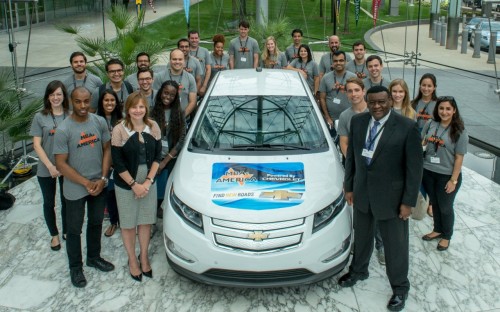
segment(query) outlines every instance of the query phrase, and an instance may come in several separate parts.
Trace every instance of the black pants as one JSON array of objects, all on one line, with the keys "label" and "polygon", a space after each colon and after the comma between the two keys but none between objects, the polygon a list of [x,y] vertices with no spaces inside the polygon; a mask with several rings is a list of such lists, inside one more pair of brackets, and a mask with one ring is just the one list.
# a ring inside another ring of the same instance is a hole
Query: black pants
[{"label": "black pants", "polygon": [[442,238],[450,240],[453,234],[454,220],[455,218],[453,205],[457,193],[462,183],[462,174],[460,174],[457,180],[458,181],[454,192],[449,194],[445,192],[445,186],[452,176],[441,174],[424,169],[423,174],[423,185],[429,196],[433,208],[434,232],[442,234]]},{"label": "black pants", "polygon": [[119,215],[117,206],[115,188],[113,179],[110,179],[107,188],[105,189],[106,193],[106,205],[108,212],[110,220],[110,223],[116,225],[119,223]]},{"label": "black pants", "polygon": [[[55,204],[56,186],[57,178],[47,177],[37,177],[40,186],[43,198],[43,210],[45,221],[49,230],[51,236],[55,236],[59,234],[57,226],[55,210]],[[62,226],[63,234],[66,234],[66,203],[63,194],[63,178],[59,177],[60,194],[61,206],[61,214]]]},{"label": "black pants", "polygon": [[101,241],[102,225],[104,214],[104,209],[106,202],[106,195],[104,191],[96,196],[89,195],[77,200],[66,200],[67,208],[67,225],[68,229],[67,238],[67,251],[70,269],[80,268],[83,266],[81,244],[81,235],[85,213],[85,206],[87,203],[87,229],[86,233],[87,245],[87,259],[95,259],[100,257],[101,247]]},{"label": "black pants", "polygon": [[410,287],[410,283],[408,279],[409,261],[409,229],[408,222],[396,217],[388,220],[376,220],[371,212],[365,213],[360,212],[358,209],[354,209],[354,225],[355,231],[354,254],[350,268],[351,273],[356,274],[367,274],[369,263],[374,247],[374,232],[375,225],[377,222],[383,242],[386,262],[386,272],[392,289],[394,294],[401,295],[407,294]]}]

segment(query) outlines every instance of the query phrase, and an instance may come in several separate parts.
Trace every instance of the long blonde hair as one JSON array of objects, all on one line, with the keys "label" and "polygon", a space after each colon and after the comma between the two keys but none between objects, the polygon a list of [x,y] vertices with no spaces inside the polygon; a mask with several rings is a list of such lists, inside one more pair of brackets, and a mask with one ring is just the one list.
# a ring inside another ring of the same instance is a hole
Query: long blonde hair
[{"label": "long blonde hair", "polygon": [[276,40],[273,36],[268,36],[270,37],[266,38],[265,44],[262,55],[262,59],[265,67],[269,66],[272,60],[271,61],[271,56],[268,49],[267,50],[267,45],[268,41],[272,40],[274,42],[275,46],[275,50],[274,55],[276,56],[276,60],[273,61],[277,62],[279,60],[277,59],[280,53],[280,51],[277,45],[277,41]]},{"label": "long blonde hair", "polygon": [[415,119],[416,113],[414,109],[412,108],[409,97],[409,91],[408,87],[406,83],[403,79],[395,79],[390,83],[389,88],[388,88],[392,98],[392,89],[393,87],[398,85],[402,87],[405,93],[405,95],[403,99],[401,111],[402,115],[411,119]]}]

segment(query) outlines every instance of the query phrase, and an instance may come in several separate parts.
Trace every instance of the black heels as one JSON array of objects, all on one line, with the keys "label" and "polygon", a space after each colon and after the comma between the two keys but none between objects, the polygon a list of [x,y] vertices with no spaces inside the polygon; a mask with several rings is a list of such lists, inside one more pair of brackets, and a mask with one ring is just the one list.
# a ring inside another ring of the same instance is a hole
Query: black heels
[{"label": "black heels", "polygon": [[[142,271],[142,266],[141,268],[142,274],[147,277],[150,278],[154,277],[153,276],[152,269],[151,269],[148,271]],[[140,260],[140,255],[138,255],[139,266],[140,265],[141,267]]]},{"label": "black heels", "polygon": [[56,236],[53,236],[51,240],[51,247],[50,245],[51,250],[56,251],[60,250],[61,249],[61,245],[60,243],[54,246],[55,245],[52,245],[54,240]]},{"label": "black heels", "polygon": [[142,274],[137,275],[133,275],[130,271],[130,261],[129,263],[129,271],[131,278],[135,280],[136,281],[141,282],[142,280]]}]

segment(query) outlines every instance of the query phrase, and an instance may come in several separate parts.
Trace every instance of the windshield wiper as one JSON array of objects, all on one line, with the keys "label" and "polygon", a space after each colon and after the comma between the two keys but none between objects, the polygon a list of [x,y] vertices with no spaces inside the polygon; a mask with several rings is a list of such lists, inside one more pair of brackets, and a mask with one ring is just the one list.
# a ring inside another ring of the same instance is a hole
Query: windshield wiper
[{"label": "windshield wiper", "polygon": [[237,144],[233,145],[227,149],[253,150],[310,150],[311,148],[303,146],[288,144],[271,144],[265,143],[267,144]]}]

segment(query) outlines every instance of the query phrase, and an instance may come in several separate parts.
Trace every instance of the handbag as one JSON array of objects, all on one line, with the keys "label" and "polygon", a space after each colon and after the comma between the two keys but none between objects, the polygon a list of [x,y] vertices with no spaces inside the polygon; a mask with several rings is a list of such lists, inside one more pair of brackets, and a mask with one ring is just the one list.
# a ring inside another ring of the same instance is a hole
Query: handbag
[{"label": "handbag", "polygon": [[419,190],[416,206],[411,208],[411,215],[412,219],[418,220],[422,220],[425,216],[427,212],[427,209],[429,204],[429,200],[427,196],[424,197],[420,191]]}]

